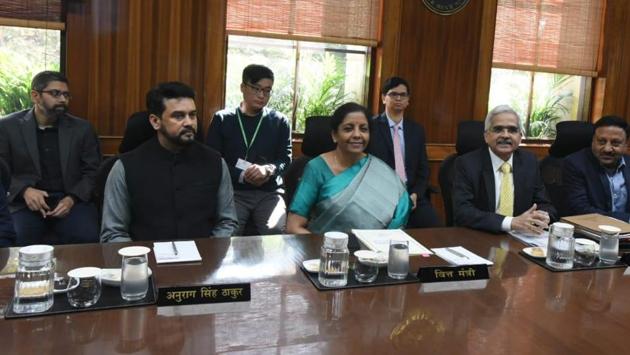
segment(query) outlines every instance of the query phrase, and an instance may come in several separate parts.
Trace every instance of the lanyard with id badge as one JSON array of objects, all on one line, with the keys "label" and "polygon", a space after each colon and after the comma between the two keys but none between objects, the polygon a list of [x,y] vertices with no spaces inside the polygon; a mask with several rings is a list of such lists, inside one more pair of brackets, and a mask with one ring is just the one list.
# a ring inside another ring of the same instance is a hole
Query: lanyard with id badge
[{"label": "lanyard with id badge", "polygon": [[245,148],[246,150],[244,159],[240,158],[237,161],[235,167],[244,171],[253,164],[247,160],[249,152],[257,136],[262,122],[267,114],[267,109],[263,108],[262,114],[259,120],[255,130],[250,141],[248,141],[247,136],[244,129],[240,112],[240,108],[236,110],[237,117],[243,140],[245,144]]}]

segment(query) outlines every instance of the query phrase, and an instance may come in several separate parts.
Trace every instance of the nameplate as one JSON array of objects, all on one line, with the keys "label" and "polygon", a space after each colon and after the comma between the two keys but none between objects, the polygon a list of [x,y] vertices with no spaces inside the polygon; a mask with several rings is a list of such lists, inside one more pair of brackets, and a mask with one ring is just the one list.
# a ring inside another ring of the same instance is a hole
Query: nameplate
[{"label": "nameplate", "polygon": [[417,276],[422,283],[453,281],[477,280],[488,279],[489,275],[487,265],[483,264],[477,265],[454,266],[432,267],[424,267],[419,269]]},{"label": "nameplate", "polygon": [[240,283],[238,284],[208,285],[194,286],[168,287],[158,289],[158,297],[157,306],[171,306],[201,304],[250,301],[251,297],[250,283]]}]

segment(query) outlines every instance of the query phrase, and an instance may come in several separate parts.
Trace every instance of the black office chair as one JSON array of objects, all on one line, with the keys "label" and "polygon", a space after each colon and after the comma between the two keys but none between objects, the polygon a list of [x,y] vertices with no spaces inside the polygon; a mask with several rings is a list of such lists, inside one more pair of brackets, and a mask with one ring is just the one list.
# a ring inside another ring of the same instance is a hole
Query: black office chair
[{"label": "black office chair", "polygon": [[460,156],[469,152],[477,149],[485,145],[484,134],[484,121],[461,121],[458,125],[456,145],[456,153],[449,155],[441,164],[438,174],[438,179],[443,200],[446,219],[446,226],[453,226],[452,186],[453,186],[454,167],[455,159]]},{"label": "black office chair", "polygon": [[567,156],[591,145],[594,128],[591,123],[579,121],[561,121],[556,126],[556,138],[549,149],[549,155],[543,158],[540,162],[540,171],[548,196],[553,204],[556,208],[560,216],[566,216],[568,212],[566,210],[566,201],[562,186],[562,177],[563,159]]},{"label": "black office chair", "polygon": [[4,188],[5,192],[8,192],[10,187],[11,181],[11,176],[10,169],[8,165],[4,159],[0,158],[0,182]]},{"label": "black office chair", "polygon": [[305,127],[301,149],[303,155],[293,160],[285,172],[283,176],[285,191],[284,197],[288,207],[292,200],[304,170],[306,164],[313,158],[328,151],[334,150],[336,146],[331,137],[330,116],[313,116],[306,118]]},{"label": "black office chair", "polygon": [[[156,135],[156,132],[150,123],[149,118],[149,113],[146,111],[140,111],[134,113],[128,118],[124,135],[120,145],[119,146],[119,153],[121,154],[132,150]],[[195,140],[202,143],[204,142],[201,124],[200,120],[195,137]]]}]

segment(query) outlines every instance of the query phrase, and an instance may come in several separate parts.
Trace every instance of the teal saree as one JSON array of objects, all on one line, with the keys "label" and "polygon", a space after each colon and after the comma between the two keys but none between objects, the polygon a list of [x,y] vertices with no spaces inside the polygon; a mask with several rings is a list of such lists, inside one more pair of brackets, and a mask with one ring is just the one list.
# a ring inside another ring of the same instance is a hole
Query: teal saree
[{"label": "teal saree", "polygon": [[307,228],[312,232],[320,234],[332,230],[347,231],[354,228],[363,229],[391,229],[402,228],[406,223],[411,207],[409,196],[403,183],[395,173],[388,165],[377,158],[368,155],[338,175],[334,176],[321,156],[314,159],[308,164],[291,206],[290,211],[309,219]]}]

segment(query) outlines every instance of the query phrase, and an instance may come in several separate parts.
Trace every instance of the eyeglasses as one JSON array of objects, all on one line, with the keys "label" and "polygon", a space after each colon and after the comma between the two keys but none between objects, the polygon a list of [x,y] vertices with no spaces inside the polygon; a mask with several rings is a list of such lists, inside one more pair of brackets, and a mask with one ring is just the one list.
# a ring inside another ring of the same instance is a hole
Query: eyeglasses
[{"label": "eyeglasses", "polygon": [[246,83],[244,84],[249,87],[254,91],[255,95],[259,95],[262,93],[265,97],[269,97],[270,96],[272,92],[272,88],[262,88],[252,84]]},{"label": "eyeglasses", "polygon": [[388,92],[386,95],[394,99],[405,99],[409,97],[409,95],[408,93],[400,92]]},{"label": "eyeglasses", "polygon": [[490,129],[493,133],[498,134],[502,133],[505,130],[507,130],[509,134],[516,134],[520,132],[519,128],[516,126],[494,126]]},{"label": "eyeglasses", "polygon": [[50,90],[43,90],[38,92],[42,93],[46,93],[54,97],[55,98],[59,98],[62,96],[67,99],[69,99],[72,97],[71,96],[70,92],[66,91],[62,91],[54,89]]}]

